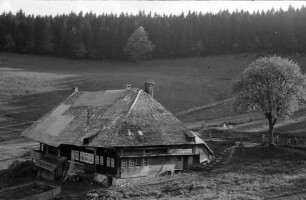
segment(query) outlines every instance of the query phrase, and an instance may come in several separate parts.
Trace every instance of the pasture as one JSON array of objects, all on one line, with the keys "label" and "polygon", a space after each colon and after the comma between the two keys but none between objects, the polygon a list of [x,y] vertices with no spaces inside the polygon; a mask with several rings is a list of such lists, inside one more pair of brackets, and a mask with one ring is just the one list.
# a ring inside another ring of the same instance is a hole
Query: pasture
[{"label": "pasture", "polygon": [[60,80],[54,80],[58,87],[68,89],[74,86],[78,87],[82,90],[93,90],[116,89],[125,87],[125,84],[130,83],[134,87],[143,88],[144,82],[152,80],[156,83],[155,94],[155,98],[173,112],[179,112],[194,107],[203,105],[228,98],[231,94],[230,82],[236,76],[254,59],[256,55],[243,56],[242,54],[234,55],[215,56],[204,58],[192,58],[159,60],[155,60],[138,63],[119,61],[98,61],[76,60],[38,56],[7,54],[0,54],[0,68],[12,68],[23,69],[29,72],[49,73],[51,77],[55,74],[74,76],[74,78],[65,77]]},{"label": "pasture", "polygon": [[[139,63],[116,61],[95,61],[75,60],[37,56],[9,54],[0,54],[1,93],[0,142],[4,157],[0,157],[0,162],[8,165],[18,158],[24,156],[24,152],[38,144],[20,139],[20,132],[32,122],[40,117],[66,98],[72,91],[72,87],[77,87],[81,90],[99,90],[124,88],[127,83],[135,87],[143,88],[144,81],[154,81],[156,85],[154,97],[187,124],[201,126],[204,119],[207,128],[216,127],[222,128],[223,123],[234,124],[233,132],[250,133],[267,129],[267,121],[259,114],[238,114],[233,112],[231,106],[231,81],[240,74],[247,65],[257,58],[257,54],[222,55],[203,58],[194,58],[159,60],[155,60]],[[251,148],[237,148],[236,152],[229,163],[221,168],[208,173],[204,171],[175,175],[169,179],[169,177],[161,177],[155,182],[120,188],[103,189],[95,190],[102,197],[106,196],[112,199],[207,199],[295,199],[292,195],[297,193],[296,197],[305,196],[305,152],[294,150],[278,148],[271,150],[261,147],[253,147]],[[305,111],[300,111],[289,120],[282,119],[276,127],[277,131],[297,133],[305,133],[306,127]],[[62,185],[64,191],[62,199],[89,199],[84,189],[94,189],[68,183]],[[306,56],[294,58],[301,66],[303,71],[306,71]],[[82,194],[69,195],[83,191]]]},{"label": "pasture", "polygon": [[[0,129],[0,136],[3,141],[12,138],[18,138],[20,132],[30,123],[40,117],[68,96],[72,91],[72,87],[77,87],[81,90],[100,90],[124,88],[126,84],[130,84],[134,87],[142,88],[145,81],[155,81],[154,97],[168,109],[179,117],[183,122],[200,122],[204,120],[210,125],[219,125],[225,122],[240,124],[254,120],[263,120],[261,115],[232,113],[231,101],[223,101],[231,98],[231,83],[259,54],[254,53],[225,55],[177,59],[155,60],[137,63],[133,62],[115,61],[77,60],[39,56],[11,54],[3,53],[0,57],[1,78],[0,83],[1,114],[6,118],[0,121],[0,125],[10,125],[11,129]],[[306,72],[306,56],[290,57],[301,66],[303,72]],[[178,114],[183,111],[192,109],[208,104],[202,109],[180,115]],[[297,124],[300,131],[304,130],[303,120],[291,121]],[[250,123],[250,128],[261,126],[267,123]],[[241,131],[247,131],[248,126],[239,126]],[[294,126],[290,124],[290,130],[294,130]]]},{"label": "pasture", "polygon": [[18,138],[21,131],[27,127],[30,123],[36,120],[66,98],[71,93],[73,87],[79,87],[79,90],[96,90],[119,89],[124,88],[126,84],[132,84],[132,87],[136,87],[143,88],[144,82],[149,81],[155,81],[155,86],[154,97],[168,109],[174,113],[220,100],[230,97],[231,93],[230,83],[232,78],[239,74],[254,58],[256,54],[244,55],[229,55],[201,58],[172,59],[164,60],[155,60],[138,63],[122,61],[109,61],[77,60],[39,56],[11,54],[4,53],[0,55],[1,84],[0,91],[2,121],[0,121],[0,141],[4,141]]}]

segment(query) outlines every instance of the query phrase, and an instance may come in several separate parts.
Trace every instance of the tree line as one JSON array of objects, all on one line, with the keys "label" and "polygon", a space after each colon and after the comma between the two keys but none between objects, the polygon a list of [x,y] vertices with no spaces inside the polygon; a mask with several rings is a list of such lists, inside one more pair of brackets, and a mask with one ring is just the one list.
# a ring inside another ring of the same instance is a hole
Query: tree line
[{"label": "tree line", "polygon": [[238,11],[231,13],[227,11],[221,11],[216,14],[191,12],[179,15],[163,15],[140,12],[136,15],[128,14],[114,14],[74,13],[51,16],[41,16],[27,15],[21,10],[14,14],[10,12],[0,14],[0,51],[58,56],[63,57],[83,57],[99,59],[123,59],[128,58],[124,50],[130,36],[140,25],[147,31],[149,40],[154,44],[153,57],[158,58],[201,56],[219,54],[260,51],[264,52],[283,53],[293,52],[306,53],[306,6],[298,9],[289,6],[288,10],[273,10],[250,13],[246,11]]}]

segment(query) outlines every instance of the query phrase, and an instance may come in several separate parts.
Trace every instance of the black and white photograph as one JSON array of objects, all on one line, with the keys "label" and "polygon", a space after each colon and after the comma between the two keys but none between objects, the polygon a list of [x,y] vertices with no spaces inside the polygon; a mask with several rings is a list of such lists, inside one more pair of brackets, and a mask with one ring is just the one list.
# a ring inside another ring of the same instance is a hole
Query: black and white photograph
[{"label": "black and white photograph", "polygon": [[258,0],[240,1],[234,0],[222,1],[212,0],[208,1],[102,0],[0,0],[0,200],[193,200],[306,200],[306,1],[272,1]]}]

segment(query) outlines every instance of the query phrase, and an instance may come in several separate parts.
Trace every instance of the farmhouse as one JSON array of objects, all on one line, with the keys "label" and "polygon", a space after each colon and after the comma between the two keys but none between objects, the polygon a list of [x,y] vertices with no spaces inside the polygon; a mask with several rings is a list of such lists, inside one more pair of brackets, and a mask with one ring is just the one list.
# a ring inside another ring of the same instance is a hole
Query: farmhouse
[{"label": "farmhouse", "polygon": [[101,182],[106,185],[119,185],[138,178],[153,177],[172,174],[184,170],[189,170],[192,165],[206,160],[213,153],[203,140],[186,128],[182,122],[160,104],[152,97],[154,85],[146,82],[144,90],[133,88],[129,85],[125,89],[100,91],[80,91],[76,88],[74,92],[63,102],[44,116],[23,132],[23,136],[27,137],[40,143],[40,149],[31,153],[40,169],[40,176],[49,180],[60,179],[77,174],[88,174],[93,177],[95,181]]}]

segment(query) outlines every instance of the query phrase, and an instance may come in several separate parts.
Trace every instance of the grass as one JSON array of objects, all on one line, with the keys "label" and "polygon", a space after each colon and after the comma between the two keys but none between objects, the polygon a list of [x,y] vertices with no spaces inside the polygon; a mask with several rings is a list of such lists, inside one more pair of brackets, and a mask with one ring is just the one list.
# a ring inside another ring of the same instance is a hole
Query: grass
[{"label": "grass", "polygon": [[[134,87],[143,88],[144,82],[152,80],[156,83],[154,97],[168,109],[174,113],[228,98],[231,94],[230,85],[231,79],[241,72],[254,58],[256,54],[250,54],[249,56],[237,55],[230,55],[202,58],[193,58],[158,60],[138,63],[118,61],[99,61],[77,60],[28,55],[8,54],[0,54],[1,86],[0,93],[5,95],[9,100],[9,104],[1,105],[1,114],[13,119],[16,124],[35,121],[67,97],[72,92],[72,88],[76,86],[81,90],[98,90],[117,89],[124,88],[126,83],[130,83]],[[8,140],[11,134],[15,138],[19,136],[20,131],[19,129],[7,131],[0,129],[1,140]]]},{"label": "grass", "polygon": [[[156,60],[140,63],[135,63],[116,61],[92,61],[78,60],[10,54],[0,54],[0,68],[15,68],[22,69],[32,75],[25,78],[18,85],[18,75],[9,84],[17,88],[13,94],[14,98],[10,104],[15,110],[11,108],[7,116],[22,121],[30,121],[35,120],[52,108],[70,94],[72,86],[76,86],[83,90],[98,90],[123,88],[127,82],[136,87],[142,88],[145,81],[154,80],[156,84],[155,93],[155,98],[167,108],[174,113],[224,100],[231,97],[231,80],[241,73],[244,68],[256,58],[256,54],[240,55],[227,55],[202,58],[195,58]],[[136,187],[112,188],[105,190],[96,190],[101,195],[100,199],[106,198],[111,199],[262,199],[268,196],[278,195],[286,191],[299,191],[304,188],[306,177],[306,158],[305,153],[297,150],[254,148],[243,148],[236,152],[232,161],[223,169],[210,174],[199,172],[177,175],[176,179],[161,183],[140,185]],[[249,120],[250,115],[241,115],[232,112],[229,101],[204,108],[204,109],[181,116],[182,120],[188,122],[203,120],[212,123],[221,124],[225,121],[236,123]],[[41,87],[40,91],[35,91],[34,86],[26,88],[29,92],[25,95],[24,90],[18,90],[20,85],[36,85],[30,84],[34,76],[33,73],[37,73],[38,83],[45,83],[47,87]],[[285,130],[304,129],[303,120],[281,128]],[[305,73],[306,55],[297,59]],[[85,195],[70,196],[63,199],[91,199]],[[78,189],[68,185],[67,191],[74,191]],[[301,112],[294,116],[298,118],[304,116],[305,112]],[[41,73],[47,76],[48,81],[44,82]],[[59,79],[56,74],[65,75]]]},{"label": "grass", "polygon": [[[231,132],[234,134],[238,135],[241,133],[260,133],[268,131],[268,123],[266,118],[262,114],[258,113],[235,113],[232,108],[232,100],[228,101],[221,101],[221,103],[217,103],[210,106],[207,106],[186,114],[180,115],[178,118],[188,124],[195,130],[203,128],[203,119],[205,123],[205,129],[220,129],[220,131],[226,133]],[[274,128],[276,134],[289,134],[299,136],[305,136],[306,130],[306,109],[302,109],[293,115],[288,119],[283,118],[279,118]],[[223,129],[223,124],[234,125],[229,129]],[[220,136],[219,132],[217,136]]]},{"label": "grass", "polygon": [[13,185],[19,184],[23,183],[28,182],[35,179],[38,171],[37,167],[35,166],[33,162],[29,161],[23,162],[19,162],[17,161],[10,165],[8,169],[0,171],[0,178],[1,176],[0,183],[0,190],[3,188],[12,186]]},{"label": "grass", "polygon": [[[25,77],[18,76],[14,79],[16,83],[11,83],[4,88],[21,88],[25,85],[35,85],[39,88],[37,92],[46,92],[46,95],[41,93],[36,95],[29,89],[25,89],[23,93],[10,91],[18,95],[29,93],[29,94],[13,100],[21,107],[26,107],[23,112],[27,113],[27,108],[30,101],[38,106],[37,113],[41,104],[45,104],[40,112],[40,116],[50,109],[70,93],[72,87],[76,86],[83,90],[99,90],[124,88],[126,83],[130,83],[134,87],[143,88],[144,81],[153,80],[156,84],[154,97],[167,108],[174,113],[213,103],[227,99],[231,97],[231,81],[237,77],[253,60],[257,58],[257,54],[253,54],[238,54],[214,56],[199,58],[169,59],[165,60],[155,60],[138,63],[119,61],[98,61],[76,60],[38,56],[11,54],[0,54],[0,69],[14,68],[23,69],[29,74]],[[208,120],[234,116],[231,107],[231,102],[225,102],[213,107],[180,117],[185,122],[204,120]],[[306,70],[306,56],[294,58],[301,66],[304,72]],[[53,100],[52,98],[46,99],[41,96],[49,96],[53,95],[58,96]],[[52,93],[57,89],[63,89],[67,92]],[[35,77],[37,81],[31,82]],[[36,100],[32,97],[35,95]],[[51,102],[48,107],[49,100]]]},{"label": "grass", "polygon": [[154,60],[146,62],[137,63],[118,61],[95,61],[75,60],[37,56],[9,54],[0,54],[0,67],[10,67],[24,69],[32,72],[57,73],[76,76],[79,78],[71,78],[58,85],[69,87],[77,86],[82,90],[93,90],[114,89],[123,88],[128,82],[134,87],[143,88],[143,83],[149,80],[153,80],[156,84],[155,93],[155,98],[173,112],[177,112],[228,98],[231,94],[230,84],[232,78],[236,76],[254,59],[256,55],[250,55],[246,57],[239,55],[230,55],[202,58],[192,58],[159,60]]},{"label": "grass", "polygon": [[275,194],[280,194],[284,189],[293,188],[296,190],[300,189],[300,190],[304,189],[303,184],[305,183],[306,173],[305,167],[306,165],[306,153],[294,150],[282,149],[277,148],[272,150],[265,148],[256,148],[248,148],[239,149],[231,161],[225,169],[206,175],[196,174],[196,177],[186,178],[173,183],[169,183],[160,187],[160,192],[164,195],[162,199],[182,199],[186,198],[195,199],[261,199],[267,196],[271,196]]}]

